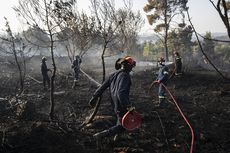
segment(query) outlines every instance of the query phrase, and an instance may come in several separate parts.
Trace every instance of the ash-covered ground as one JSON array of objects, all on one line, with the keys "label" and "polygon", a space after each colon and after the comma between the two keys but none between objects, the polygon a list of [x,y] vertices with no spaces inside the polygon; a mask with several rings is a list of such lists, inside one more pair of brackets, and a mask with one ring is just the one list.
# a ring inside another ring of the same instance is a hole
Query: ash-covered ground
[{"label": "ash-covered ground", "polygon": [[[73,81],[71,71],[58,71],[55,83],[55,120],[50,122],[48,117],[49,111],[49,91],[44,91],[41,83],[37,82],[42,80],[39,71],[31,70],[25,81],[25,90],[22,96],[15,98],[15,85],[12,80],[12,75],[7,75],[2,73],[0,91],[1,102],[0,111],[0,141],[1,145],[0,150],[1,153],[95,153],[188,153],[191,141],[191,133],[187,125],[179,113],[175,105],[171,102],[166,109],[160,109],[155,106],[158,100],[157,95],[157,85],[149,89],[152,82],[155,78],[155,69],[138,68],[132,76],[133,83],[131,87],[130,98],[135,104],[136,110],[140,112],[142,116],[142,124],[139,130],[129,133],[124,133],[116,143],[112,138],[105,138],[99,143],[94,139],[92,135],[97,132],[110,127],[115,124],[114,114],[111,107],[110,98],[108,92],[104,93],[100,108],[93,122],[80,130],[79,127],[93,111],[88,102],[96,88],[82,73],[80,77],[80,82],[75,90],[71,88]],[[229,118],[230,114],[230,83],[224,80],[212,72],[204,71],[191,71],[185,73],[180,77],[172,77],[167,86],[174,96],[179,105],[193,127],[195,135],[194,153],[230,153],[230,122]],[[101,73],[100,69],[91,70],[83,67],[88,74],[97,80],[101,80]],[[169,101],[173,102],[169,95],[167,95]],[[114,70],[111,68],[109,73]]]}]

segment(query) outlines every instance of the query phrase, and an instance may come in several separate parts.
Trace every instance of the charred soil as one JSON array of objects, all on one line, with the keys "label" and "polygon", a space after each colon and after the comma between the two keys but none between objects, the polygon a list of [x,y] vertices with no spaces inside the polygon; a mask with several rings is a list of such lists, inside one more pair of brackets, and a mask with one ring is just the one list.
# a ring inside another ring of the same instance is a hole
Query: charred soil
[{"label": "charred soil", "polygon": [[[108,92],[104,93],[100,108],[93,122],[83,128],[79,129],[80,125],[86,120],[93,110],[88,104],[88,102],[96,88],[88,79],[81,75],[79,84],[75,89],[71,89],[73,79],[65,73],[57,75],[55,86],[55,120],[51,122],[48,117],[49,107],[49,90],[44,91],[42,85],[30,78],[26,78],[26,89],[21,97],[13,98],[14,87],[7,84],[7,86],[2,83],[1,87],[0,97],[5,98],[1,100],[0,119],[0,153],[74,153],[93,153],[97,152],[104,153],[185,153],[189,151],[191,140],[191,134],[189,128],[179,113],[172,100],[167,93],[169,103],[167,107],[163,109],[156,107],[158,99],[157,94],[158,87],[154,86],[150,89],[150,84],[154,79],[154,75],[152,71],[148,70],[135,73],[133,77],[130,95],[130,100],[134,102],[136,109],[142,114],[142,124],[139,130],[122,134],[115,143],[112,138],[105,138],[99,142],[94,139],[92,135],[97,132],[109,128],[115,124],[115,118],[111,107],[110,98]],[[230,83],[208,72],[204,73],[198,72],[194,72],[186,73],[179,77],[172,77],[167,86],[174,96],[179,105],[193,127],[195,134],[194,153],[230,153],[230,122],[229,118],[230,114]],[[42,80],[39,75],[33,75],[32,77],[38,80]],[[91,73],[92,76],[97,76],[97,73]],[[1,82],[4,82],[6,78],[2,78]]]}]

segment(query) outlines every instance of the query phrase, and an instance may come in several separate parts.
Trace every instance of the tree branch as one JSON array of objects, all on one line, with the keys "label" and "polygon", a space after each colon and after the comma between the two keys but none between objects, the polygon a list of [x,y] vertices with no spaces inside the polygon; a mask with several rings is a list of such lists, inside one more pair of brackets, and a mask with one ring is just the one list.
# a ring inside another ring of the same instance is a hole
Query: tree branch
[{"label": "tree branch", "polygon": [[202,53],[211,65],[216,71],[217,73],[218,71],[218,73],[223,79],[227,79],[216,67],[208,57],[204,51],[200,41],[198,37],[197,33],[191,21],[190,16],[188,10],[186,11],[187,13],[188,19],[190,23],[190,25],[191,25],[193,29],[198,42],[200,48]]}]

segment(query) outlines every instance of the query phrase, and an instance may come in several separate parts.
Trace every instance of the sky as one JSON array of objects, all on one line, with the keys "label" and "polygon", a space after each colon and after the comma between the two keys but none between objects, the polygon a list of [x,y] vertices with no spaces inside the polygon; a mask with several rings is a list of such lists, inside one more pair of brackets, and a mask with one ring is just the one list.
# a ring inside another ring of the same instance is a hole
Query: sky
[{"label": "sky", "polygon": [[[213,33],[215,32],[226,33],[226,30],[217,12],[212,5],[209,0],[188,0],[189,12],[191,17],[192,23],[193,23],[196,30],[200,33],[210,32]],[[18,20],[16,16],[16,14],[12,8],[13,6],[17,5],[17,0],[0,0],[0,32],[4,31],[5,27],[5,22],[4,17],[8,17],[7,18],[14,33],[15,32],[20,31],[24,28],[23,27]],[[146,21],[141,31],[142,34],[149,34],[153,32],[153,27],[149,25],[146,19],[145,15],[146,15],[144,11],[143,12],[143,7],[147,2],[147,0],[133,0],[133,10],[135,11],[140,10],[141,13]],[[81,6],[81,9],[86,10],[88,9],[89,1],[87,0],[78,0],[78,5]],[[123,0],[115,0],[117,6],[121,5],[123,1]]]}]

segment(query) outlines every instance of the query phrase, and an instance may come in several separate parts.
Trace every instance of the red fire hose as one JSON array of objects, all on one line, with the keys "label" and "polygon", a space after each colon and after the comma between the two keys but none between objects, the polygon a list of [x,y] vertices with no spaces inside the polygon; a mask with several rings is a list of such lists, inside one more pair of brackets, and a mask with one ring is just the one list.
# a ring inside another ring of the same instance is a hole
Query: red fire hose
[{"label": "red fire hose", "polygon": [[173,100],[173,101],[175,104],[179,112],[185,121],[188,126],[189,126],[191,133],[192,138],[191,141],[190,149],[190,153],[193,153],[194,137],[194,132],[192,127],[188,120],[183,113],[176,101],[174,97],[166,86],[162,83],[161,84],[166,90],[169,94],[170,96]]}]

